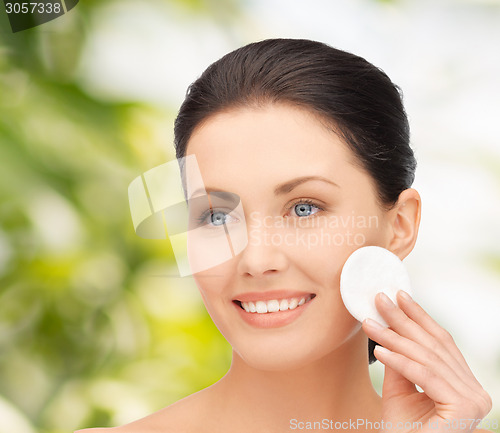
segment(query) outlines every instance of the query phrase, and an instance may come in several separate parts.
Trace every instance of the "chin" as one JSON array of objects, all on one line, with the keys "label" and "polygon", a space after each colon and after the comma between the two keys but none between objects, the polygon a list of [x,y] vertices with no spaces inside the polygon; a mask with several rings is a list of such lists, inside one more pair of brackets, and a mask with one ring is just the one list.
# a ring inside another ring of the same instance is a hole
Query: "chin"
[{"label": "chin", "polygon": [[304,341],[305,344],[299,344],[291,339],[286,342],[281,341],[274,345],[271,339],[266,345],[262,344],[250,347],[238,345],[238,347],[232,346],[234,351],[242,360],[245,364],[254,369],[266,371],[290,371],[299,369],[307,366],[335,350],[330,341],[330,348],[323,343],[318,341]]},{"label": "chin", "polygon": [[[292,336],[288,335],[276,335],[263,338],[259,341],[250,337],[245,343],[232,334],[232,338],[226,338],[231,345],[233,350],[246,365],[252,368],[264,371],[291,371],[306,367],[322,359],[328,362],[327,358],[331,358],[332,363],[337,356],[336,351],[345,349],[350,350],[359,338],[359,333],[364,334],[361,328],[361,324],[352,318],[350,321],[339,323],[323,333],[313,332],[303,333]],[[234,336],[238,341],[233,340]]]}]

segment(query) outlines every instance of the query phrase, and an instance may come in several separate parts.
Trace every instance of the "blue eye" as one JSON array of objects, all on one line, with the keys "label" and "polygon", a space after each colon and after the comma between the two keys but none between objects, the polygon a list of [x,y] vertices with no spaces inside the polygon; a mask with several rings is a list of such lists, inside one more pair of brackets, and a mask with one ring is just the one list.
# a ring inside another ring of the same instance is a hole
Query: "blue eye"
[{"label": "blue eye", "polygon": [[223,225],[227,223],[230,218],[237,219],[232,217],[227,213],[223,211],[214,211],[210,209],[205,212],[198,218],[197,218],[199,225],[206,225],[214,227],[218,227]]},{"label": "blue eye", "polygon": [[[296,216],[303,217],[307,217],[317,212],[317,210],[322,210],[319,206],[315,205],[312,201],[305,199],[303,199],[298,202],[292,206]],[[318,209],[314,212],[313,211],[314,209]]]},{"label": "blue eye", "polygon": [[225,212],[218,211],[217,212],[211,213],[210,219],[211,223],[212,223],[216,226],[225,224],[227,214],[223,213]]},{"label": "blue eye", "polygon": [[312,205],[304,203],[305,204],[299,204],[294,206],[294,209],[297,215],[300,216],[309,216],[312,212]]}]

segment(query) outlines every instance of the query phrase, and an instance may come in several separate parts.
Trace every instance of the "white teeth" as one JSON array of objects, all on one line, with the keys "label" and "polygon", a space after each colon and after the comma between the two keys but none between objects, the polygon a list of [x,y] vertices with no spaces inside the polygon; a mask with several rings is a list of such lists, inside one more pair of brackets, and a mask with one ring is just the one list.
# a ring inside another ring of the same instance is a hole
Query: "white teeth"
[{"label": "white teeth", "polygon": [[276,300],[249,302],[241,302],[241,306],[246,312],[263,314],[261,313],[269,313],[281,311],[292,310],[296,309],[299,306],[303,305],[308,302],[313,298],[310,294],[306,297]]},{"label": "white teeth", "polygon": [[287,299],[282,299],[279,305],[279,310],[281,311],[288,310],[288,303]]},{"label": "white teeth", "polygon": [[267,302],[267,311],[270,312],[275,312],[280,311],[280,305],[278,301],[276,300],[272,300]]},{"label": "white teeth", "polygon": [[268,312],[267,305],[265,302],[261,301],[257,301],[256,304],[256,312],[259,313],[266,313]]}]

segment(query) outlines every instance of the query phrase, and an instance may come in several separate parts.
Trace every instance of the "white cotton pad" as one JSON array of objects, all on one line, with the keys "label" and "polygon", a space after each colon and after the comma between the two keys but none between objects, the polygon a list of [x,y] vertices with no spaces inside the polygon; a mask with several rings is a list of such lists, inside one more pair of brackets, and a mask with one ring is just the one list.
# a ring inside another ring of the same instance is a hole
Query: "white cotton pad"
[{"label": "white cotton pad", "polygon": [[387,327],[388,325],[376,309],[375,304],[376,293],[383,292],[397,305],[396,295],[399,290],[403,290],[412,295],[409,275],[404,264],[396,255],[384,248],[376,246],[367,246],[354,251],[349,257],[343,267],[340,278],[340,291],[344,304],[351,315],[361,322],[367,318],[373,319]]}]

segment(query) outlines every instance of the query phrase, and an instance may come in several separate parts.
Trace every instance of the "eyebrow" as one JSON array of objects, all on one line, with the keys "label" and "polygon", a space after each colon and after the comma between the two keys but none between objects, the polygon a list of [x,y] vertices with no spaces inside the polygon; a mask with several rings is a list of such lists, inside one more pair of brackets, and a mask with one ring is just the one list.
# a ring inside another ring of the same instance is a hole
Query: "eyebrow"
[{"label": "eyebrow", "polygon": [[[297,187],[302,184],[311,181],[322,181],[330,184],[339,188],[341,187],[336,183],[329,179],[322,176],[312,175],[306,176],[298,177],[286,182],[279,184],[274,190],[274,195],[277,196],[286,194],[290,192]],[[205,189],[201,188],[197,189],[191,196],[192,197],[199,192],[204,192],[208,193],[213,192],[219,192],[223,197],[225,192],[219,189],[210,187]],[[229,192],[228,194],[232,196]]]},{"label": "eyebrow", "polygon": [[196,194],[201,193],[205,193],[200,197],[204,197],[206,194],[213,193],[214,196],[227,200],[234,200],[235,194],[227,191],[224,191],[218,188],[199,188],[193,192],[188,200],[192,200]]},{"label": "eyebrow", "polygon": [[276,196],[281,195],[288,193],[298,186],[306,182],[311,181],[322,181],[330,184],[334,186],[339,187],[339,185],[327,178],[320,176],[316,176],[306,176],[298,177],[284,183],[280,184],[274,189],[274,193]]}]

